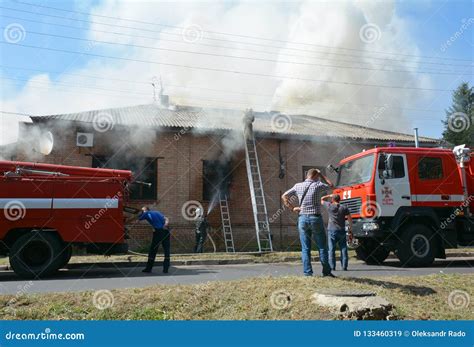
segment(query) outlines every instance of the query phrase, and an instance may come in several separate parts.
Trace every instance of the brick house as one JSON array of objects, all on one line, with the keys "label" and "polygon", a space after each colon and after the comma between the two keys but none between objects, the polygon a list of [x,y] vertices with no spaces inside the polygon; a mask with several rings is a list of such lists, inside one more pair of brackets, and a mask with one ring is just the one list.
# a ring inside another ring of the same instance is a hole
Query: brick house
[{"label": "brick house", "polygon": [[[173,227],[173,252],[190,252],[194,243],[193,222],[185,218],[186,206],[197,201],[207,208],[217,185],[225,180],[229,196],[229,207],[236,251],[254,251],[257,247],[243,145],[243,135],[242,111],[193,108],[180,106],[167,107],[151,104],[137,106],[73,113],[31,117],[34,123],[22,125],[23,141],[16,146],[12,160],[34,160],[42,162],[90,167],[111,167],[134,170],[137,180],[149,182],[152,186],[134,185],[131,194],[131,206],[151,205],[168,216]],[[398,146],[413,146],[414,140],[412,135],[380,130],[303,115],[285,115],[274,112],[255,112],[254,129],[274,249],[279,250],[297,249],[299,244],[295,226],[296,216],[286,211],[282,212],[280,197],[283,192],[302,179],[306,170],[312,166],[324,170],[328,164],[336,164],[342,158],[375,146],[385,146],[389,143],[394,143]],[[47,129],[53,133],[55,145],[51,155],[42,156],[27,150],[27,135],[32,127]],[[130,226],[130,248],[141,249],[147,246],[150,236],[149,225],[136,223]],[[220,252],[224,250],[220,211],[218,207],[210,212],[210,221],[213,228],[210,234]],[[437,142],[433,139],[420,137],[421,146],[434,146]],[[208,241],[205,251],[212,251],[212,246]],[[337,179],[331,173],[327,173],[332,180]]]}]

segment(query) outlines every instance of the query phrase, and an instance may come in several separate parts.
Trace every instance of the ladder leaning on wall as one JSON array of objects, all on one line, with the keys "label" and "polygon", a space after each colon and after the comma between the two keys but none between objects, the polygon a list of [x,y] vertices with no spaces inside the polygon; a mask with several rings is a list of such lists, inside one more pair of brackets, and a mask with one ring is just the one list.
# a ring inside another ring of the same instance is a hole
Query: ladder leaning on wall
[{"label": "ladder leaning on wall", "polygon": [[222,230],[223,230],[226,252],[231,253],[235,252],[233,237],[231,224],[230,217],[228,201],[226,193],[220,193],[219,199],[220,203],[220,207],[222,224]]},{"label": "ladder leaning on wall", "polygon": [[263,187],[254,134],[252,124],[254,120],[254,116],[251,109],[244,114],[244,135],[247,173],[249,184],[253,211],[255,223],[256,235],[259,252],[268,252],[273,251],[272,241]]}]

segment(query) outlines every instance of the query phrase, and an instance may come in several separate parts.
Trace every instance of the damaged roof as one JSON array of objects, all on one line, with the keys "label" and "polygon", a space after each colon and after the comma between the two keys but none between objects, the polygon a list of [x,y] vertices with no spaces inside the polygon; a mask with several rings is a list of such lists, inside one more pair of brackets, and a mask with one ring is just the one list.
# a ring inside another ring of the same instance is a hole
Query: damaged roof
[{"label": "damaged roof", "polygon": [[[30,117],[34,122],[51,121],[56,120],[126,126],[139,126],[163,128],[185,128],[205,131],[222,130],[235,130],[242,129],[242,124],[243,111],[235,110],[204,108],[180,106],[162,107],[156,104],[142,105],[89,111],[74,113],[39,116]],[[355,140],[414,142],[413,135],[381,130],[363,126],[335,121],[308,115],[289,115],[271,111],[273,112],[255,112],[254,131],[261,134],[292,136],[349,138]],[[439,140],[420,136],[419,142],[438,144]]]}]

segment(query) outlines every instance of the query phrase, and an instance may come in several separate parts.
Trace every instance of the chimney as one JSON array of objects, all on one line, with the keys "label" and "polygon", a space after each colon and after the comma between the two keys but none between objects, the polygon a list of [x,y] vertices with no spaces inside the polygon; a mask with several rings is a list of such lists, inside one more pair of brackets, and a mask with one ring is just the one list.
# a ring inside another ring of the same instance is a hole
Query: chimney
[{"label": "chimney", "polygon": [[169,106],[169,97],[170,96],[166,95],[160,93],[160,106],[165,107],[163,108],[168,108]]},{"label": "chimney", "polygon": [[418,128],[415,128],[413,129],[414,131],[415,147],[417,148],[419,147],[419,143]]}]

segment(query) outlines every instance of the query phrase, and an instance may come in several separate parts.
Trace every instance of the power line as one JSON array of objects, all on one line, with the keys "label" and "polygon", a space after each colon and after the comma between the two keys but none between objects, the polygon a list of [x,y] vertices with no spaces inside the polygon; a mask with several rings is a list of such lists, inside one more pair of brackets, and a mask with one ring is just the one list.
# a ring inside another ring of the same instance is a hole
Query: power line
[{"label": "power line", "polygon": [[[238,94],[252,96],[266,97],[273,98],[275,94],[265,94],[248,92],[232,91],[204,87],[192,85],[187,86],[170,84],[166,83],[166,88],[177,88],[208,91],[231,94]],[[315,101],[314,103],[341,105],[341,104],[346,105],[353,106],[370,107],[382,109],[389,108],[422,112],[445,112],[443,110],[416,108],[402,107],[390,105],[361,104],[355,103],[339,103],[333,102]],[[59,71],[46,71],[39,69],[7,66],[5,65],[0,65],[1,68],[18,70],[33,71],[44,73],[51,73],[81,77],[95,79],[103,81],[105,77],[101,76],[96,76],[73,73],[66,73]],[[130,80],[128,79],[120,79],[107,77],[107,80],[127,83],[131,83],[143,85],[150,85],[150,82]]]},{"label": "power line", "polygon": [[158,62],[136,59],[103,55],[84,52],[73,51],[69,50],[37,46],[1,41],[0,43],[10,45],[30,48],[39,49],[72,54],[77,54],[117,60],[130,61],[142,63],[178,67],[208,71],[229,73],[239,75],[244,75],[253,76],[276,79],[282,79],[295,80],[307,82],[313,82],[346,85],[381,88],[382,88],[425,91],[448,92],[454,91],[450,89],[426,88],[415,87],[393,86],[387,85],[367,84],[351,82],[337,81],[314,79],[300,77],[268,74],[235,70],[223,69],[207,67],[202,67],[190,65],[185,65],[172,63]]},{"label": "power line", "polygon": [[[386,64],[377,64],[361,61],[350,60],[319,57],[296,54],[292,54],[280,52],[272,52],[257,50],[247,48],[242,50],[248,52],[258,53],[270,55],[278,54],[280,56],[299,57],[330,61],[335,62],[353,63],[369,65],[370,66],[377,66],[386,67]],[[49,25],[82,30],[82,27],[47,22],[7,15],[1,14],[0,15],[2,17],[45,25]],[[186,44],[216,48],[221,48],[233,49],[236,47],[208,44],[199,42],[186,42],[183,40],[174,40],[159,37],[159,41],[170,42]],[[133,34],[129,34],[111,31],[107,31],[95,29],[94,30],[90,29],[90,32],[104,33],[128,37],[148,39],[157,41],[157,37],[153,37]],[[450,70],[434,70],[433,72],[444,72],[463,73]],[[472,66],[464,65],[441,64],[439,65],[460,66],[466,66],[470,67]],[[417,68],[417,66],[409,65],[404,65],[408,68]],[[397,62],[404,62],[399,60],[387,59]],[[427,62],[422,64],[440,64]],[[375,58],[373,59],[386,60],[382,58]],[[431,72],[431,70],[426,70],[427,72]]]},{"label": "power line", "polygon": [[[216,31],[202,30],[203,32],[228,36],[247,38],[266,41],[304,45],[307,46],[320,47],[332,49],[340,49],[363,52],[400,56],[405,56],[417,58],[421,58],[438,59],[449,60],[466,61],[471,62],[471,59],[453,58],[448,57],[442,58],[435,56],[424,56],[391,52],[377,51],[370,51],[353,48],[341,47],[328,46],[311,43],[290,41],[285,40],[261,37],[239,34]],[[116,17],[89,13],[75,10],[71,10],[49,6],[14,0],[15,2],[26,5],[71,13],[75,13],[89,16],[137,23],[183,30],[189,29],[184,27],[183,27],[140,20]]]},{"label": "power line", "polygon": [[[345,56],[386,61],[400,62],[404,62],[404,60],[386,58],[362,56],[344,53],[337,53],[325,51],[321,52],[297,48],[260,44],[262,43],[254,43],[224,39],[212,38],[204,38],[207,40],[223,42],[227,42],[250,45],[260,47],[268,47],[286,50],[293,50],[305,52],[335,55]],[[74,21],[92,24],[97,24],[112,27],[123,28],[156,33],[164,35],[168,35],[177,36],[182,38],[183,34],[169,33],[171,32],[153,30],[149,29],[126,26],[93,21],[74,18],[66,18],[56,15],[39,13],[31,11],[17,9],[0,6],[0,9],[5,9],[13,11],[22,12],[37,15]],[[432,62],[418,62],[421,64],[427,64],[449,66],[471,67],[473,65]]]},{"label": "power line", "polygon": [[[442,72],[420,71],[385,69],[380,69],[356,66],[351,66],[329,65],[314,63],[307,63],[291,61],[285,61],[273,59],[268,59],[221,54],[213,53],[189,51],[166,48],[132,44],[115,42],[96,40],[74,37],[63,35],[44,33],[29,30],[28,33],[37,35],[67,39],[81,41],[113,45],[118,45],[130,47],[149,49],[172,52],[189,54],[193,54],[216,57],[221,57],[234,59],[253,60],[253,61],[270,62],[281,64],[293,64],[311,66],[348,69],[365,70],[387,72],[410,73],[426,74],[449,75],[460,75],[465,73],[459,72]],[[5,29],[5,27],[0,27],[1,29]]]}]

